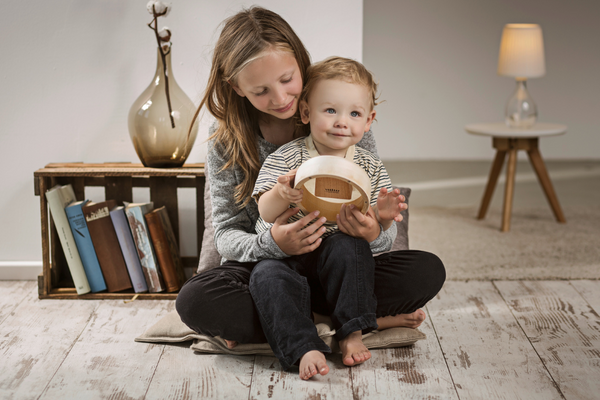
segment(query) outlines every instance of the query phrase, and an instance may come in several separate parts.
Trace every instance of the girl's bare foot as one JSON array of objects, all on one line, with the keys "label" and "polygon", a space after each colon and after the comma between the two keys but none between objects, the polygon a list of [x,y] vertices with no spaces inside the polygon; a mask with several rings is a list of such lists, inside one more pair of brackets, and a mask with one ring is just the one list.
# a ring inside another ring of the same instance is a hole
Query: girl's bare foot
[{"label": "girl's bare foot", "polygon": [[398,314],[393,316],[389,316],[377,318],[378,330],[382,330],[395,327],[402,327],[415,328],[419,327],[426,318],[426,313],[421,309],[419,309],[414,312],[409,314]]},{"label": "girl's bare foot", "polygon": [[307,380],[314,376],[318,373],[322,375],[325,375],[329,372],[329,368],[326,363],[326,359],[323,353],[317,350],[313,350],[308,352],[303,355],[300,361],[299,370],[299,375],[302,380]]},{"label": "girl's bare foot", "polygon": [[347,366],[353,366],[364,362],[371,358],[371,354],[362,341],[362,331],[354,331],[343,339],[338,342],[342,353],[342,361]]},{"label": "girl's bare foot", "polygon": [[238,345],[238,343],[237,341],[233,341],[224,339],[228,348],[231,349],[232,349]]}]

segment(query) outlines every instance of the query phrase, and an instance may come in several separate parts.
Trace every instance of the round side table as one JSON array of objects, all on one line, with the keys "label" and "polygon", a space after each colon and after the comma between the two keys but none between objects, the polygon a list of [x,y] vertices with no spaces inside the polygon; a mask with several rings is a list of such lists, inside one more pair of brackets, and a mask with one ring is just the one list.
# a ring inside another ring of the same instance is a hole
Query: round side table
[{"label": "round side table", "polygon": [[517,155],[518,150],[526,150],[530,161],[558,222],[567,223],[565,218],[538,147],[538,142],[540,137],[560,135],[567,131],[567,125],[544,123],[539,123],[528,129],[515,129],[507,127],[504,123],[479,123],[466,125],[465,129],[468,133],[472,134],[492,137],[493,146],[497,151],[482,200],[477,219],[485,218],[496,184],[507,154],[508,158],[502,222],[500,231],[505,232],[510,229],[510,222],[514,189]]}]

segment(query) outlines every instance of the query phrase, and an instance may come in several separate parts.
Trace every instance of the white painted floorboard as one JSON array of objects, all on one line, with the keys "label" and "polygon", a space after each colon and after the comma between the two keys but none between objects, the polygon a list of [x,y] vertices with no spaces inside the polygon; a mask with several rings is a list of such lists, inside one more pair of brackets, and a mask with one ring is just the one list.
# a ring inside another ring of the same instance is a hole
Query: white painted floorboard
[{"label": "white painted floorboard", "polygon": [[226,355],[194,354],[189,348],[190,342],[181,344],[165,346],[162,356],[159,362],[145,399],[150,400],[184,399],[188,400],[201,399],[244,399],[248,398],[253,372],[254,356],[234,356]]},{"label": "white painted floorboard", "polygon": [[134,342],[134,338],[175,307],[173,301],[136,301],[126,304],[118,300],[38,300],[35,283],[19,281],[0,282],[0,399],[256,399],[516,399],[597,399],[600,388],[600,281],[580,281],[514,282],[449,281],[427,308],[428,318],[421,328],[428,338],[406,348],[374,350],[372,360],[354,368],[343,367],[339,353],[327,357],[331,372],[326,376],[302,382],[295,371],[284,372],[275,357],[196,354],[188,348],[190,344],[158,345]]},{"label": "white painted floorboard", "polygon": [[568,281],[514,281],[512,282],[497,282],[496,284],[523,330],[549,371],[556,384],[566,399],[598,399],[600,395],[600,323],[598,315],[574,287]]},{"label": "white painted floorboard", "polygon": [[133,339],[169,311],[173,309],[173,301],[142,301],[125,303],[121,300],[104,300],[95,310],[89,323],[50,382],[40,399],[141,399],[145,396],[165,346],[145,343],[136,343]]},{"label": "white painted floorboard", "polygon": [[37,282],[33,281],[19,281],[15,282],[11,281],[0,281],[0,325],[13,311],[37,286]]},{"label": "white painted floorboard", "polygon": [[427,398],[442,399],[458,399],[454,386],[435,333],[429,317],[419,329],[427,335],[427,339],[419,341],[413,346],[372,351],[372,358],[369,363],[357,368],[352,369],[352,377],[354,392],[357,399],[423,399]]},{"label": "white painted floorboard", "polygon": [[[60,300],[41,300],[37,299],[37,288],[30,288],[24,301],[22,301],[0,325],[0,399],[38,399],[66,358],[75,342],[88,324],[99,301],[79,301],[67,302]],[[21,296],[14,295],[15,302]]]},{"label": "white painted floorboard", "polygon": [[468,282],[447,281],[440,293],[428,306],[430,317],[435,327],[460,399],[513,399],[534,400],[561,399],[560,393],[555,389],[551,378],[523,332],[515,320],[506,304],[491,282],[472,281]]}]

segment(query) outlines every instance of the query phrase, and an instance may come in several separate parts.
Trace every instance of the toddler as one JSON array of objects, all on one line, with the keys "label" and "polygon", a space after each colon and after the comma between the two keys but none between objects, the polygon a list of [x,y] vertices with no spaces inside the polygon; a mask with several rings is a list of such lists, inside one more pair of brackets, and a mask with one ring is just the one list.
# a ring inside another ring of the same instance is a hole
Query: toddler
[{"label": "toddler", "polygon": [[[312,311],[331,316],[345,365],[352,366],[368,360],[372,355],[362,342],[362,334],[377,328],[375,313],[376,299],[373,293],[374,261],[369,242],[374,241],[354,237],[351,227],[343,224],[338,214],[336,223],[328,222],[321,228],[321,236],[315,243],[316,249],[309,253],[280,260],[263,260],[257,264],[251,274],[250,291],[257,307],[263,330],[275,354],[286,369],[299,361],[300,378],[308,379],[318,373],[325,375],[328,371],[324,354],[332,351],[318,336],[312,319]],[[306,85],[300,97],[299,107],[302,124],[310,124],[310,135],[285,144],[267,158],[259,173],[252,196],[257,200],[260,216],[256,224],[257,234],[271,228],[276,218],[291,206],[301,202],[303,191],[294,189],[292,185],[297,168],[308,159],[323,155],[342,157],[355,163],[365,170],[371,181],[371,204],[366,216],[344,206],[340,212],[351,218],[375,218],[385,231],[401,220],[401,197],[398,189],[392,190],[390,179],[380,159],[375,155],[355,145],[370,128],[375,116],[377,85],[369,71],[360,63],[346,58],[334,57],[312,65],[308,71]],[[301,219],[305,215],[299,210],[289,221]]]}]

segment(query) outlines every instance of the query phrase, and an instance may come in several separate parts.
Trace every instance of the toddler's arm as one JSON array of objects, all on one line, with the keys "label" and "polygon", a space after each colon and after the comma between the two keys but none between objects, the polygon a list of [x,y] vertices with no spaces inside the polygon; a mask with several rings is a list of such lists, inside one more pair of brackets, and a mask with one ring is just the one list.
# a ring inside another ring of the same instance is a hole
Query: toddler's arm
[{"label": "toddler's arm", "polygon": [[274,223],[277,218],[287,209],[291,203],[300,203],[302,200],[302,191],[295,189],[291,186],[293,182],[297,170],[293,169],[286,174],[278,177],[276,185],[271,189],[261,195],[258,200],[258,207],[260,215],[267,223]]}]

